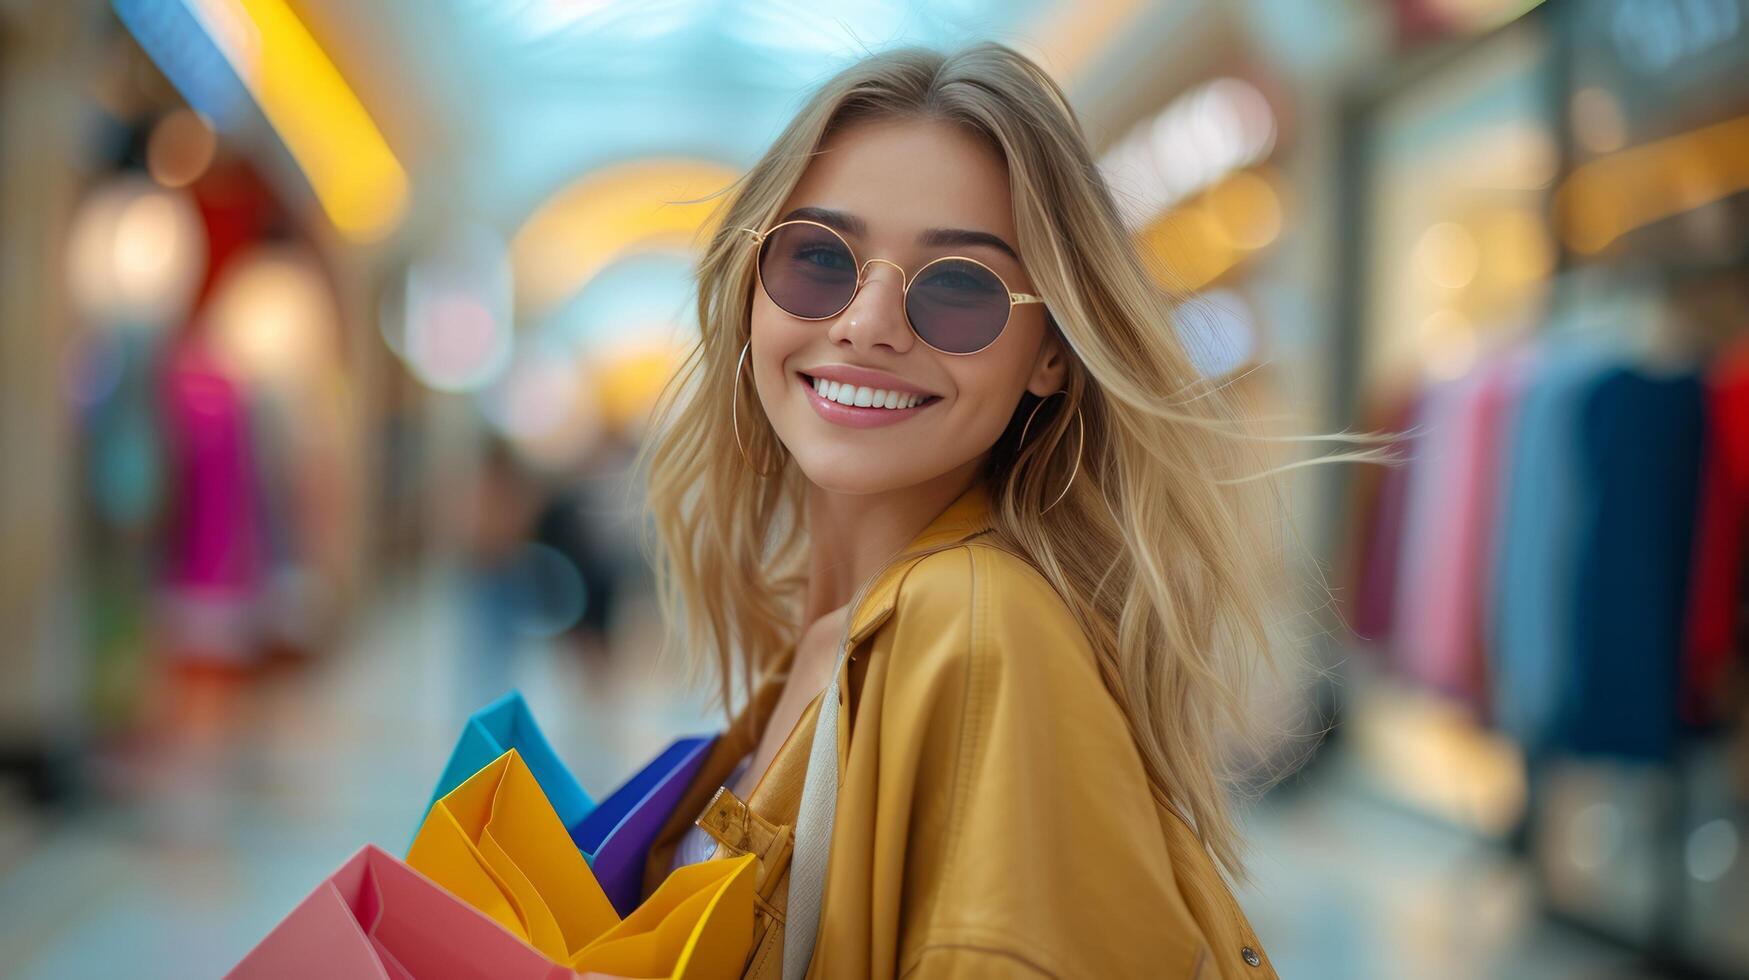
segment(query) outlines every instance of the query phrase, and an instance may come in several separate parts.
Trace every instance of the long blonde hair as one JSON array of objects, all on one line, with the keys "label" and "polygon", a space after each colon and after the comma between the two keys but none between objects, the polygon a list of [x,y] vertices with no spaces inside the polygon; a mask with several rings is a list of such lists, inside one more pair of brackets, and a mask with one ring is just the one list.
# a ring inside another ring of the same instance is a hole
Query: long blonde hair
[{"label": "long blonde hair", "polygon": [[[1223,386],[1200,379],[1172,329],[1172,307],[1123,225],[1069,103],[1049,76],[1031,60],[1000,44],[983,43],[949,54],[910,47],[871,55],[840,72],[811,97],[760,160],[728,189],[697,267],[699,337],[662,393],[638,465],[645,471],[658,594],[674,638],[678,634],[695,667],[713,666],[724,710],[797,642],[807,554],[802,508],[807,480],[783,448],[735,365],[749,334],[755,252],[735,229],[772,223],[824,139],[844,126],[874,118],[916,118],[954,122],[987,140],[1007,163],[1022,259],[1067,349],[1067,394],[1040,411],[1018,455],[1018,429],[1037,401],[1026,394],[981,475],[991,493],[994,542],[1030,560],[1068,603],[1095,649],[1106,686],[1125,714],[1156,796],[1184,816],[1228,873],[1241,874],[1239,837],[1229,803],[1235,745],[1260,744],[1258,719],[1246,710],[1248,679],[1277,652],[1271,615],[1279,574],[1275,541],[1281,502],[1270,470],[1256,466],[1267,438],[1250,432]],[[1078,413],[1085,433],[1078,472],[1067,495],[1041,515],[1069,479],[1076,453]],[[727,428],[734,410],[748,454],[766,478],[749,468]]]}]

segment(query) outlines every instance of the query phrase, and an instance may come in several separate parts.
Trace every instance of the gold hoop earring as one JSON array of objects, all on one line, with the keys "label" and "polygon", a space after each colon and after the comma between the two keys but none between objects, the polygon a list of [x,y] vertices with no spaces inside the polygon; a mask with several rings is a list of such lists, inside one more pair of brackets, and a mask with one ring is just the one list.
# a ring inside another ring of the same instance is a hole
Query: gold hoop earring
[{"label": "gold hoop earring", "polygon": [[[1064,498],[1077,475],[1084,444],[1084,426],[1079,405],[1074,409],[1077,423],[1077,451],[1070,478],[1056,498],[1039,513],[1043,514],[1048,511]],[[1036,403],[1024,424],[1016,450],[1017,454],[1024,448],[1027,431],[1038,410],[1051,395],[1047,395]],[[1068,388],[1050,394],[1061,394],[1068,398]]]},{"label": "gold hoop earring", "polygon": [[760,471],[752,462],[746,451],[739,431],[738,416],[739,387],[742,368],[750,348],[750,339],[744,346],[736,365],[731,395],[731,414],[733,434],[738,448],[748,468],[760,477],[768,477],[780,471],[781,466],[769,471]]}]

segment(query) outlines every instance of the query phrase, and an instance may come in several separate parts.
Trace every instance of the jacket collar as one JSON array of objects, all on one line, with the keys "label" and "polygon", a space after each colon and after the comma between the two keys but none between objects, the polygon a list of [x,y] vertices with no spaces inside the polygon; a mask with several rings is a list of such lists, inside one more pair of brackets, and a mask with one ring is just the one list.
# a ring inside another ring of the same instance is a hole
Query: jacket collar
[{"label": "jacket collar", "polygon": [[[991,505],[989,495],[981,480],[977,480],[924,528],[902,549],[901,553],[930,549],[959,542],[991,529]],[[891,563],[879,572],[875,581],[856,610],[848,640],[851,647],[861,642],[890,615],[896,603],[898,590],[906,572],[920,559],[909,558]]]}]

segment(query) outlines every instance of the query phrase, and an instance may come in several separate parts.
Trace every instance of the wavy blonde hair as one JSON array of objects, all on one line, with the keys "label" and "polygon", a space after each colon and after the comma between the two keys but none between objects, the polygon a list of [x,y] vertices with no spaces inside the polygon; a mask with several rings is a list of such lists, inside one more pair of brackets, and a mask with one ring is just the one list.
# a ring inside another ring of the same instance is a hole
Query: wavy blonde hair
[{"label": "wavy blonde hair", "polygon": [[[861,120],[902,118],[950,121],[987,140],[1007,163],[1022,259],[1067,350],[1067,395],[1035,420],[1023,450],[1016,452],[1021,424],[1038,400],[1026,393],[981,475],[991,493],[994,542],[1030,560],[1064,598],[1092,642],[1106,686],[1123,711],[1157,797],[1186,818],[1227,873],[1241,875],[1240,840],[1229,804],[1238,746],[1264,744],[1256,712],[1247,712],[1247,681],[1277,650],[1271,614],[1277,592],[1281,498],[1258,447],[1273,440],[1249,429],[1225,387],[1199,378],[1172,328],[1172,307],[1128,233],[1071,109],[1057,85],[1031,60],[1000,44],[984,43],[949,54],[908,47],[867,56],[824,83],[754,166],[726,189],[697,268],[699,338],[661,394],[638,465],[646,474],[651,556],[671,638],[680,637],[695,671],[713,665],[724,710],[795,646],[806,579],[805,476],[786,453],[735,365],[749,336],[755,252],[735,229],[771,224],[825,138]],[[1077,476],[1062,501],[1040,514],[1067,482],[1076,457],[1076,413],[1086,432]],[[771,477],[756,476],[727,430],[733,410],[753,462]]]}]

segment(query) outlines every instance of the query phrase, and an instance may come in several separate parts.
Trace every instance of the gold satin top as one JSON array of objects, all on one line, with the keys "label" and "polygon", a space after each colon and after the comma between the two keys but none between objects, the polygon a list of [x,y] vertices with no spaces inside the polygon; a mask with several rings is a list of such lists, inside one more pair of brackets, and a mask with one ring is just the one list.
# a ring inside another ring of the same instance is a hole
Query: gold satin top
[{"label": "gold satin top", "polygon": [[[905,550],[964,544],[886,568],[853,612],[838,734],[840,787],[811,978],[1010,977],[1274,980],[1276,973],[1207,850],[1176,811],[1156,801],[1120,708],[1104,686],[1090,645],[1067,605],[1031,563],[979,537],[990,528],[988,492],[974,485],[917,535]],[[678,840],[694,820],[719,841],[716,857],[758,853],[755,944],[742,977],[779,980],[790,853],[819,696],[809,704],[745,803],[721,786],[732,769],[755,745],[783,687],[782,674],[763,682],[716,744],[651,850],[646,868],[645,895],[668,874]]]}]

